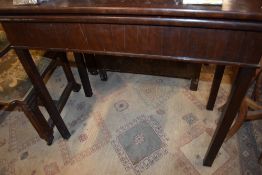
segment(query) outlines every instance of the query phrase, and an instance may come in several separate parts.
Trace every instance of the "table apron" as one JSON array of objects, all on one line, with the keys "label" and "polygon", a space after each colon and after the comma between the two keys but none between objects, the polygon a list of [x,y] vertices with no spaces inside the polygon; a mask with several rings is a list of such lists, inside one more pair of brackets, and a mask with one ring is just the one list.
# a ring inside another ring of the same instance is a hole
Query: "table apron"
[{"label": "table apron", "polygon": [[194,62],[204,62],[241,65],[254,66],[258,64],[262,54],[262,32],[246,31],[188,27],[170,26],[127,24],[106,24],[84,23],[62,23],[22,22],[3,22],[3,26],[7,34],[8,39],[14,47],[22,47],[46,49],[56,49],[85,51],[89,52],[107,54],[117,54],[133,56],[147,56],[147,57],[183,60]]}]

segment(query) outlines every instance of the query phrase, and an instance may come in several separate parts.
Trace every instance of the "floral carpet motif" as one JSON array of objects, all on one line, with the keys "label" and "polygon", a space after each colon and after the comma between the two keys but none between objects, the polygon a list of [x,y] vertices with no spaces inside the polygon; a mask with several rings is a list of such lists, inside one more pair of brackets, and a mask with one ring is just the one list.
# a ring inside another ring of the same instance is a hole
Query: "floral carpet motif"
[{"label": "floral carpet motif", "polygon": [[[54,142],[50,147],[39,137],[22,112],[0,112],[0,175],[70,175],[74,174],[83,175],[182,175],[244,175],[249,174],[258,175],[262,173],[262,167],[256,162],[261,151],[262,135],[261,125],[253,122],[245,124],[237,134],[224,143],[212,167],[206,167],[202,166],[203,157],[208,147],[221,113],[218,109],[226,100],[231,85],[222,82],[222,89],[218,95],[218,101],[213,111],[206,111],[205,107],[210,89],[210,81],[200,79],[198,91],[194,92],[189,90],[190,81],[184,79],[117,73],[108,73],[108,82],[102,82],[98,76],[89,76],[94,93],[93,97],[85,97],[83,90],[71,94],[67,103],[61,114],[71,134],[70,140],[63,140],[55,128],[54,133]],[[61,89],[67,83],[61,67],[54,72],[47,85],[53,98],[57,99],[61,93]],[[74,75],[79,83],[78,71],[73,68]],[[48,117],[47,112],[41,107],[43,114]]]},{"label": "floral carpet motif", "polygon": [[114,148],[126,170],[133,169],[136,174],[142,173],[146,169],[147,169],[155,162],[163,156],[168,153],[166,147],[166,143],[168,139],[166,137],[161,127],[157,121],[151,116],[149,117],[141,116],[117,130],[118,135],[116,139],[111,142]]}]

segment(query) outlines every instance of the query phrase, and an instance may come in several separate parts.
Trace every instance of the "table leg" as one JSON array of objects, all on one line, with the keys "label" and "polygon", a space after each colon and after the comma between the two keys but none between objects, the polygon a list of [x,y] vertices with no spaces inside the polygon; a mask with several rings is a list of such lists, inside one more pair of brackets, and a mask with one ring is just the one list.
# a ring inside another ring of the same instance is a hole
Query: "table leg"
[{"label": "table leg", "polygon": [[220,85],[220,83],[221,83],[224,72],[225,66],[223,65],[217,65],[216,68],[213,80],[211,89],[208,101],[206,108],[208,110],[213,110],[216,100]]},{"label": "table leg", "polygon": [[262,152],[259,157],[258,162],[261,166],[262,164]]},{"label": "table leg", "polygon": [[83,87],[85,94],[86,97],[91,97],[93,94],[89,79],[86,66],[84,60],[83,54],[81,53],[74,53],[75,60],[78,70],[79,74]]},{"label": "table leg", "polygon": [[107,81],[108,78],[107,75],[106,71],[103,69],[101,65],[97,59],[94,58],[96,57],[92,54],[84,54],[85,61],[86,65],[87,68],[90,73],[90,74],[95,75],[99,74],[101,80],[103,81]]},{"label": "table leg", "polygon": [[15,49],[17,55],[27,74],[39,95],[50,116],[63,138],[67,139],[70,137],[70,133],[67,128],[60,114],[47,89],[40,75],[28,49]]},{"label": "table leg", "polygon": [[98,73],[97,69],[98,69],[97,67],[95,58],[93,54],[84,54],[86,65],[88,70],[91,75],[97,75]]},{"label": "table leg", "polygon": [[202,66],[202,64],[195,64],[194,67],[194,71],[193,69],[194,73],[194,77],[191,79],[190,90],[195,91],[197,91],[199,82],[200,75]]},{"label": "table leg", "polygon": [[62,62],[62,67],[68,82],[69,83],[73,83],[73,89],[71,89],[75,92],[79,92],[81,88],[81,85],[76,82],[73,74],[71,70],[69,62],[67,57],[66,52],[61,52],[60,54],[60,58]]},{"label": "table leg", "polygon": [[226,137],[229,130],[236,116],[238,110],[247,90],[248,90],[249,84],[255,72],[255,68],[249,68],[244,67],[240,68],[234,83],[231,90],[227,103],[223,111],[219,122],[206,154],[203,163],[203,165],[207,166],[211,166],[212,165],[215,158]]},{"label": "table leg", "polygon": [[107,81],[108,79],[107,72],[103,69],[99,69],[99,75],[101,80],[103,81]]}]

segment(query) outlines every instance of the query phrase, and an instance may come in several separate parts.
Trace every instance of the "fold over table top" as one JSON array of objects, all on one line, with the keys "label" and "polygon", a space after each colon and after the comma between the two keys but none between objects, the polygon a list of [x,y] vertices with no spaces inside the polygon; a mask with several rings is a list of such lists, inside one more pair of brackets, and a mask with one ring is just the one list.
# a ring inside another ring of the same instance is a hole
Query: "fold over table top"
[{"label": "fold over table top", "polygon": [[58,15],[114,15],[137,16],[158,16],[163,17],[163,16],[187,18],[196,18],[221,19],[251,21],[262,21],[262,0],[223,0],[223,6],[191,5],[184,5],[175,2],[177,0],[50,0],[39,5],[32,5],[16,6],[12,4],[12,0],[1,0],[0,7],[0,21],[4,16],[37,15]]}]

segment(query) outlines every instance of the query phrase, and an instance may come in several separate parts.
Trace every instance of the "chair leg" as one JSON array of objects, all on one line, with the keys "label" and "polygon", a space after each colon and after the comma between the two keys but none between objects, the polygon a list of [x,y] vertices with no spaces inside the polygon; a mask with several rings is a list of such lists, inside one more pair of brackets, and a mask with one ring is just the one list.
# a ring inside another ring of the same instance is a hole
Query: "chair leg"
[{"label": "chair leg", "polygon": [[223,65],[217,65],[216,68],[214,78],[213,80],[211,89],[208,101],[206,108],[208,110],[213,110],[215,103],[218,92],[220,85],[221,82],[223,77],[225,66]]},{"label": "chair leg", "polygon": [[47,145],[51,145],[54,138],[53,133],[53,129],[48,123],[39,109],[37,105],[36,99],[36,95],[31,101],[31,102],[22,103],[20,106],[25,114],[37,132],[39,136],[47,142]]},{"label": "chair leg", "polygon": [[71,135],[57,108],[52,99],[46,87],[40,74],[39,73],[30,53],[28,49],[15,49],[17,55],[27,74],[39,95],[39,96],[55,125],[60,133],[64,139],[69,139]]},{"label": "chair leg", "polygon": [[244,99],[240,107],[240,110],[236,119],[235,120],[234,124],[231,127],[229,131],[225,140],[226,141],[232,137],[240,128],[242,126],[246,119],[246,117],[248,110],[248,106],[246,100]]},{"label": "chair leg", "polygon": [[62,67],[68,82],[71,83],[73,83],[73,91],[75,92],[79,92],[81,88],[81,85],[76,82],[70,67],[69,62],[67,58],[67,56],[65,52],[63,52],[60,54],[60,58],[62,62]]},{"label": "chair leg", "polygon": [[262,110],[258,110],[256,111],[248,111],[247,115],[246,120],[257,120],[262,119]]}]

